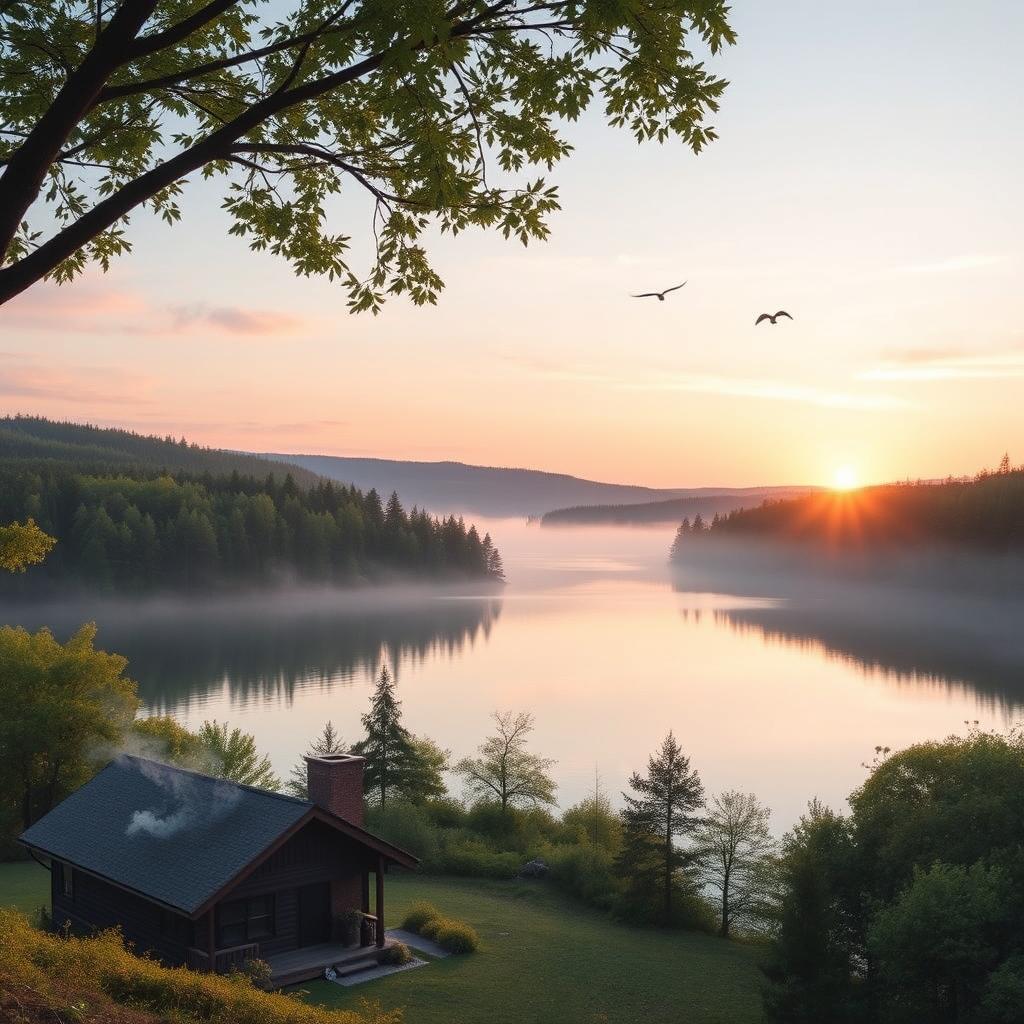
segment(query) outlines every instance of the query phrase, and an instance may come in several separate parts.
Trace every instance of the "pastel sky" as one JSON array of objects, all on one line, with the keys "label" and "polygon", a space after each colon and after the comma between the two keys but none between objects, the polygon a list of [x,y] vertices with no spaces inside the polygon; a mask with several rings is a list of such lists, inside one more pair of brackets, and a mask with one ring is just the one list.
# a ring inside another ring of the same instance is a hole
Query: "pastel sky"
[{"label": "pastel sky", "polygon": [[[379,318],[348,316],[342,294],[330,283],[295,278],[284,264],[228,237],[217,191],[201,183],[187,186],[184,224],[172,230],[139,216],[131,229],[136,253],[111,271],[63,288],[38,287],[0,310],[0,408],[175,434],[215,446],[528,466],[608,480],[670,486],[829,482],[838,466],[852,465],[862,481],[967,473],[996,462],[1004,450],[1024,462],[1024,266],[1022,5],[1004,0],[823,3],[819,0],[738,1],[734,13],[740,43],[713,65],[732,82],[715,123],[722,138],[698,158],[676,145],[638,147],[629,136],[605,127],[597,112],[569,131],[577,153],[552,176],[563,196],[550,243],[527,248],[484,234],[437,240],[432,252],[448,287],[434,310],[392,300]],[[338,229],[364,236],[369,211],[355,200],[340,207]],[[689,284],[664,304],[627,295],[687,278]],[[788,309],[795,321],[752,327],[757,312]]]}]

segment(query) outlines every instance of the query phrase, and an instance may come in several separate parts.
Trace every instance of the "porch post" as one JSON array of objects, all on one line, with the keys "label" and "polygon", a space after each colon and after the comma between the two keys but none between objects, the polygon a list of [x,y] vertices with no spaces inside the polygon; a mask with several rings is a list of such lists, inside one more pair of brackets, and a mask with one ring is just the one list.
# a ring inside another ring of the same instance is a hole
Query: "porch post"
[{"label": "porch post", "polygon": [[211,907],[207,916],[207,940],[208,972],[213,973],[216,969],[216,941],[215,918],[215,907]]},{"label": "porch post", "polygon": [[376,944],[378,948],[383,948],[385,944],[384,909],[384,860],[383,856],[378,855],[375,876],[376,883],[375,904],[375,909],[377,921],[376,934]]}]

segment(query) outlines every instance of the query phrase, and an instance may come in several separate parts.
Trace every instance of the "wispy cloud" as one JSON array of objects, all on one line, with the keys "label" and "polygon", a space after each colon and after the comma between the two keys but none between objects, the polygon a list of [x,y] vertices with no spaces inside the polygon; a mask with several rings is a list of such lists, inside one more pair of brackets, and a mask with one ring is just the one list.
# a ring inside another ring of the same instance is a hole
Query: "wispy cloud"
[{"label": "wispy cloud", "polygon": [[1003,262],[1004,257],[993,254],[965,254],[930,263],[907,265],[894,268],[894,272],[900,274],[940,274],[960,272],[983,268]]},{"label": "wispy cloud", "polygon": [[129,405],[137,407],[152,404],[148,395],[153,383],[152,379],[143,375],[108,366],[64,365],[57,367],[43,365],[37,358],[11,353],[0,353],[0,396],[11,398],[28,398],[80,405]]},{"label": "wispy cloud", "polygon": [[259,335],[270,335],[293,332],[303,325],[302,318],[286,313],[270,310],[245,309],[238,307],[208,307],[202,304],[195,304],[190,306],[175,307],[171,311],[174,329],[180,331],[203,325],[234,334]]},{"label": "wispy cloud", "polygon": [[84,280],[64,287],[52,285],[36,288],[17,298],[4,308],[2,327],[67,334],[89,334],[154,336],[210,333],[257,336],[269,336],[295,332],[307,322],[304,318],[288,312],[268,309],[252,309],[239,306],[214,306],[199,302],[184,306],[164,306],[155,304],[135,290],[107,286],[102,282]]},{"label": "wispy cloud", "polygon": [[926,382],[931,381],[1015,379],[1024,377],[1024,347],[1002,351],[983,353],[921,350],[907,352],[858,374],[858,379],[866,381],[909,381]]}]

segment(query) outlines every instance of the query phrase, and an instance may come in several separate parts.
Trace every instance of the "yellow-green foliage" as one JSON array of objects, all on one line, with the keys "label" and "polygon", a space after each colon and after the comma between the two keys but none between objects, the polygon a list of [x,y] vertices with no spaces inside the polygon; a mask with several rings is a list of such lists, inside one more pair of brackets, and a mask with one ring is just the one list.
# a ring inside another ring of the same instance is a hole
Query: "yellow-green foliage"
[{"label": "yellow-green foliage", "polygon": [[464,922],[450,919],[442,919],[435,935],[435,941],[453,953],[468,953],[475,952],[479,947],[479,937],[476,931],[468,924]]},{"label": "yellow-green foliage", "polygon": [[476,951],[479,947],[479,936],[469,924],[443,916],[432,904],[422,901],[414,904],[403,920],[403,927],[408,930],[417,932],[424,937],[437,942],[453,953],[467,953]]},{"label": "yellow-green foliage", "polygon": [[422,933],[422,927],[429,921],[441,916],[440,911],[432,904],[426,901],[417,901],[412,905],[402,921],[402,928],[413,932]]},{"label": "yellow-green foliage", "polygon": [[[402,1011],[384,1012],[366,1005],[361,1012],[329,1010],[301,1002],[290,995],[262,993],[245,975],[222,976],[200,973],[183,968],[168,969],[147,958],[135,956],[125,946],[118,932],[106,932],[91,938],[61,938],[34,929],[20,913],[0,909],[0,991],[14,993],[20,988],[44,998],[60,1019],[83,1019],[76,1006],[96,1007],[98,1001],[111,1002],[118,1007],[154,1015],[153,1019],[181,1024],[401,1024]],[[111,1019],[111,1014],[98,1011],[85,1019],[98,1020]]]}]

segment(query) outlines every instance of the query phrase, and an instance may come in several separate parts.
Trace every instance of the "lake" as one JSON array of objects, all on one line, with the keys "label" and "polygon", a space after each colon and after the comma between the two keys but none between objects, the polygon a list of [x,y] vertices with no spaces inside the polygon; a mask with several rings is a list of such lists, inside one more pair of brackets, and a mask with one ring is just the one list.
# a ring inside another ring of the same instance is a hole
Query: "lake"
[{"label": "lake", "polygon": [[672,530],[552,529],[508,520],[486,522],[504,557],[510,585],[494,593],[418,587],[328,593],[309,590],[213,601],[165,599],[0,609],[0,621],[51,625],[61,638],[83,620],[97,620],[100,647],[127,655],[147,711],[172,714],[192,728],[210,717],[249,729],[283,775],[328,718],[350,742],[357,739],[375,673],[386,662],[396,674],[407,727],[434,739],[457,757],[471,752],[487,733],[494,709],[528,710],[536,716],[533,749],[553,758],[562,808],[593,790],[595,771],[615,798],[671,728],[711,792],[734,787],[755,792],[772,809],[776,831],[789,827],[814,795],[838,807],[863,779],[877,744],[895,747],[964,730],[965,719],[1000,731],[1020,720],[1024,699],[1024,649],[1018,608],[922,592],[890,594],[892,607],[861,591],[801,601],[758,587],[757,596],[743,595],[742,580],[720,587],[672,575],[665,561]]}]

